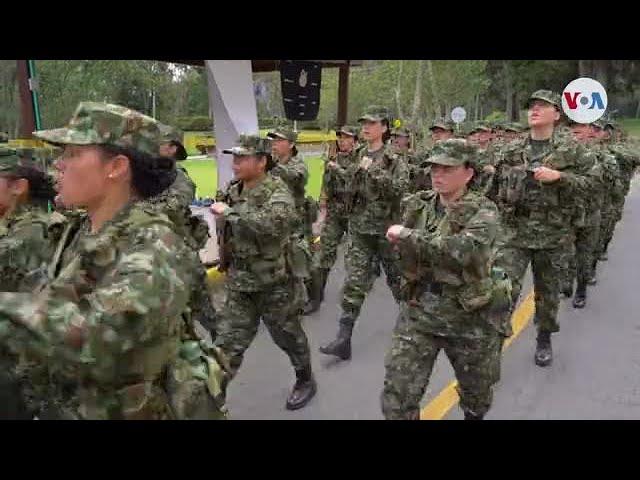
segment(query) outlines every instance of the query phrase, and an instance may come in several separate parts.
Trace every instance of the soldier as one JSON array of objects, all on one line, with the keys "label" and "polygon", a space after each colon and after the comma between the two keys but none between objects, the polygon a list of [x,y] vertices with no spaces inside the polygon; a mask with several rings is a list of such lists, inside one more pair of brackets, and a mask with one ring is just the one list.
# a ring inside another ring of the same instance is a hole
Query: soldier
[{"label": "soldier", "polygon": [[501,225],[504,232],[503,244],[499,249],[496,263],[505,270],[513,284],[513,305],[515,306],[521,291],[523,277],[530,262],[533,270],[535,297],[535,322],[538,330],[535,363],[540,366],[549,366],[552,360],[551,334],[560,330],[557,319],[561,279],[567,266],[567,259],[572,253],[572,246],[577,207],[576,198],[583,195],[591,180],[586,176],[592,166],[584,148],[570,139],[561,138],[554,129],[561,116],[560,96],[548,90],[540,90],[533,93],[527,102],[530,133],[528,138],[508,144],[500,151],[492,184],[488,194],[498,205],[501,215]]},{"label": "soldier", "polygon": [[429,129],[431,133],[431,139],[433,144],[443,140],[454,138],[455,135],[453,126],[450,123],[441,121],[436,121]]},{"label": "soldier", "polygon": [[504,126],[504,132],[502,136],[502,145],[507,144],[512,141],[519,139],[524,130],[521,124],[516,122],[512,122],[514,123],[509,123]]},{"label": "soldier", "polygon": [[64,154],[55,162],[59,173],[59,192],[65,206],[86,208],[86,214],[68,220],[55,247],[45,286],[32,294],[0,292],[0,342],[20,354],[28,353],[41,359],[58,386],[69,392],[61,417],[85,419],[137,419],[220,418],[222,406],[219,402],[224,374],[216,353],[189,335],[182,315],[187,309],[192,278],[187,270],[192,252],[175,232],[169,219],[138,201],[158,194],[175,180],[174,162],[159,155],[160,130],[156,120],[124,107],[103,103],[81,102],[66,128],[35,132],[37,138],[64,147]]},{"label": "soldier", "polygon": [[419,419],[421,399],[427,387],[433,366],[440,350],[444,350],[454,369],[459,385],[460,403],[466,419],[481,420],[492,405],[492,385],[499,380],[501,349],[504,337],[511,334],[509,321],[510,301],[510,284],[504,273],[492,268],[499,223],[497,206],[484,196],[467,188],[474,175],[476,148],[460,138],[441,142],[430,157],[433,191],[421,192],[403,199],[403,224],[390,226],[386,234],[389,241],[399,248],[403,277],[400,317],[394,330],[392,344],[385,363],[386,371],[382,396],[382,410],[386,419]]},{"label": "soldier", "polygon": [[402,127],[392,129],[391,134],[391,141],[395,152],[404,155],[409,155],[414,153],[411,147],[411,134],[407,128]]},{"label": "soldier", "polygon": [[470,129],[467,138],[469,143],[478,147],[476,162],[476,167],[479,172],[478,177],[474,183],[474,188],[482,193],[487,191],[490,186],[495,169],[495,156],[496,152],[495,147],[491,144],[494,138],[492,128],[484,123],[480,123]]},{"label": "soldier", "polygon": [[324,291],[329,273],[336,260],[338,246],[348,231],[348,212],[351,189],[351,177],[356,166],[357,144],[357,127],[344,126],[337,130],[337,151],[329,154],[324,171],[321,197],[322,199],[325,220],[320,239],[319,251],[315,253],[316,259],[312,275],[317,276],[312,283],[321,291],[313,293],[312,298],[316,301],[312,305],[312,311],[316,311],[324,297]]},{"label": "soldier", "polygon": [[[39,166],[33,161],[22,157],[18,151],[0,146],[0,291],[23,292],[32,292],[46,277],[46,266],[52,253],[49,229],[50,217],[47,212],[49,202],[53,200],[55,193],[51,181]],[[38,409],[38,401],[28,381],[30,363],[24,358],[17,358],[0,345],[0,419],[31,419]]]},{"label": "soldier", "polygon": [[576,282],[576,292],[572,303],[574,308],[582,308],[586,305],[587,285],[593,282],[595,275],[595,257],[599,238],[601,223],[601,209],[603,205],[606,185],[604,179],[602,160],[591,148],[593,140],[592,129],[589,124],[570,123],[573,136],[577,142],[589,147],[589,154],[594,156],[592,161],[593,165],[589,175],[593,178],[590,188],[586,190],[583,200],[584,210],[584,219],[575,229],[575,255],[570,257],[566,283],[562,291],[569,298],[572,294],[574,278]]},{"label": "soldier", "polygon": [[267,172],[267,165],[271,163],[269,142],[256,136],[241,135],[236,146],[224,153],[233,154],[233,167],[235,179],[223,196],[225,202],[218,201],[210,207],[213,213],[224,217],[230,228],[230,237],[224,241],[231,244],[231,260],[227,274],[226,287],[227,295],[218,343],[228,355],[233,376],[240,367],[245,352],[255,337],[262,318],[274,341],[288,356],[295,370],[296,382],[286,402],[286,409],[293,410],[304,407],[316,393],[316,383],[313,376],[308,341],[301,324],[300,283],[295,256],[291,255],[291,244],[294,240],[292,233],[294,228],[299,228],[299,213],[289,189],[280,177]]},{"label": "soldier", "polygon": [[[184,167],[176,163],[175,173],[176,177],[171,186],[160,194],[147,200],[158,212],[166,214],[175,225],[187,245],[194,251],[192,268],[196,279],[193,285],[190,303],[191,317],[208,330],[215,340],[216,313],[212,303],[208,286],[206,269],[199,256],[199,252],[204,248],[209,237],[209,228],[207,222],[200,216],[193,215],[190,205],[194,202],[197,187]],[[187,153],[182,143],[182,135],[172,127],[162,125],[163,136],[160,145],[160,155],[172,159],[176,162],[181,162],[187,159]]]},{"label": "soldier", "polygon": [[320,348],[320,352],[329,355],[334,355],[344,360],[351,359],[351,339],[353,328],[367,294],[371,289],[375,280],[380,275],[380,263],[385,271],[387,283],[394,297],[398,302],[399,276],[396,263],[397,256],[384,237],[387,228],[398,221],[400,217],[400,201],[408,187],[409,181],[407,167],[401,156],[393,153],[385,143],[389,136],[389,112],[383,107],[369,107],[359,120],[362,126],[361,136],[368,144],[358,151],[357,169],[353,176],[351,188],[353,193],[349,221],[349,231],[350,239],[345,261],[347,273],[342,294],[342,311],[339,321],[339,329],[336,339]]},{"label": "soldier", "polygon": [[314,306],[318,304],[320,300],[317,296],[320,290],[320,286],[317,282],[318,278],[314,278],[311,273],[312,267],[312,255],[310,247],[313,241],[312,225],[316,220],[318,212],[317,203],[310,197],[306,197],[305,190],[308,177],[308,170],[303,158],[298,153],[296,145],[297,133],[287,128],[282,127],[268,133],[266,137],[272,140],[272,155],[276,165],[270,172],[272,176],[280,177],[289,188],[294,199],[296,210],[298,214],[298,222],[292,233],[295,238],[294,245],[301,257],[306,257],[306,265],[303,277],[306,290],[307,301],[303,308],[305,315],[314,312]]}]

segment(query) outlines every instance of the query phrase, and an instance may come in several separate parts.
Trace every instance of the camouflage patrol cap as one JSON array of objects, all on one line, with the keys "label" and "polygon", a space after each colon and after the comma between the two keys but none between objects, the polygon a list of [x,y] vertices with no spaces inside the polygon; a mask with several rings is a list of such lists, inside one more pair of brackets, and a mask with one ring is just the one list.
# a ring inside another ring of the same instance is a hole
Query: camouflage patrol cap
[{"label": "camouflage patrol cap", "polygon": [[296,143],[298,134],[291,129],[284,127],[279,127],[272,131],[267,134],[267,138],[272,139],[276,139],[278,138],[287,140],[292,143]]},{"label": "camouflage patrol cap", "polygon": [[336,130],[336,135],[345,135],[353,137],[357,137],[358,133],[358,128],[353,126],[343,126]]},{"label": "camouflage patrol cap", "polygon": [[491,132],[494,130],[489,125],[482,123],[478,123],[480,124],[473,125],[471,129],[467,133],[470,134],[481,131],[487,132]]},{"label": "camouflage patrol cap", "polygon": [[110,145],[129,148],[154,156],[159,155],[159,146],[162,141],[162,135],[159,122],[139,112],[119,105],[97,102],[81,102],[78,106],[67,126],[62,128],[34,132],[34,136],[54,145]]},{"label": "camouflage patrol cap", "polygon": [[9,175],[17,173],[18,169],[26,167],[36,169],[38,169],[37,164],[31,161],[30,157],[26,157],[20,150],[4,147],[0,147],[0,175],[5,174],[9,174]]},{"label": "camouflage patrol cap", "polygon": [[541,100],[551,104],[555,106],[558,110],[562,109],[560,95],[549,90],[538,90],[531,94],[524,107],[528,109],[532,101],[537,100]]},{"label": "camouflage patrol cap", "polygon": [[437,143],[433,148],[431,156],[426,159],[427,163],[444,165],[449,166],[461,166],[468,162],[473,164],[478,148],[471,144],[464,139],[449,139]]},{"label": "camouflage patrol cap", "polygon": [[504,125],[504,130],[507,132],[511,132],[520,133],[524,131],[524,127],[519,123],[515,122],[511,123],[508,123]]},{"label": "camouflage patrol cap", "polygon": [[451,123],[443,121],[435,121],[429,129],[431,131],[437,129],[441,129],[449,131],[453,131],[454,129],[453,125]]},{"label": "camouflage patrol cap", "polygon": [[369,106],[362,115],[358,118],[358,122],[369,121],[375,121],[390,120],[391,116],[389,111],[386,107],[376,106]]},{"label": "camouflage patrol cap", "polygon": [[173,127],[163,124],[159,124],[162,136],[162,142],[174,142],[178,143],[182,145],[183,143],[183,135],[181,131]]},{"label": "camouflage patrol cap", "polygon": [[238,156],[267,155],[271,153],[271,145],[269,140],[261,138],[257,135],[241,134],[236,142],[236,145],[232,148],[223,150],[223,153],[230,154]]},{"label": "camouflage patrol cap", "polygon": [[395,128],[391,130],[391,135],[394,136],[410,137],[410,132],[408,128],[404,127],[398,127],[400,128]]}]

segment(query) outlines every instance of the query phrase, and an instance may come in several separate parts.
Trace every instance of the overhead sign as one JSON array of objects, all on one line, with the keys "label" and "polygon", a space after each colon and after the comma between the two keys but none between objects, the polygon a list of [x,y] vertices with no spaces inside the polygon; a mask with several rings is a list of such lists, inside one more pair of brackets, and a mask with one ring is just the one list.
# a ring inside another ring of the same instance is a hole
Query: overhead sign
[{"label": "overhead sign", "polygon": [[301,121],[316,120],[319,111],[321,78],[321,64],[317,62],[284,60],[280,62],[281,80],[281,87],[285,113],[287,119]]}]

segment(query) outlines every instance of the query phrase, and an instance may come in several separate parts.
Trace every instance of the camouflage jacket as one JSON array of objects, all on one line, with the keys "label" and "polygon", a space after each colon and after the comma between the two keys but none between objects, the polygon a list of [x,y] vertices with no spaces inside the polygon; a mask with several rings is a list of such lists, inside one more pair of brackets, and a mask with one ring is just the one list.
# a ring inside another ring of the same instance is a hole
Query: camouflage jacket
[{"label": "camouflage jacket", "polygon": [[[585,205],[584,200],[594,181],[592,168],[594,159],[583,146],[567,138],[554,134],[547,148],[539,158],[534,158],[529,138],[512,142],[500,150],[496,163],[496,171],[487,192],[488,197],[495,201],[501,213],[501,224],[506,243],[512,246],[523,248],[555,248],[561,244],[570,242],[575,228],[584,224]],[[544,183],[536,181],[531,170],[538,166],[546,166],[560,171],[562,175],[558,181],[551,183]]]},{"label": "camouflage jacket", "polygon": [[62,222],[65,218],[59,213],[48,214],[44,206],[26,205],[20,207],[9,216],[0,220],[0,291],[29,292],[46,280],[46,268],[51,257],[55,239],[55,234],[53,226]]},{"label": "camouflage jacket", "polygon": [[[352,184],[353,197],[349,226],[350,230],[361,234],[384,235],[388,227],[400,219],[400,199],[408,192],[409,186],[408,168],[401,156],[392,153],[388,145],[375,152],[371,156],[365,147],[359,150],[356,162],[357,167],[353,177]],[[358,167],[365,157],[369,157],[373,161],[367,170]]]},{"label": "camouflage jacket", "polygon": [[637,152],[624,143],[618,142],[615,142],[607,144],[607,148],[610,154],[614,155],[618,164],[622,181],[625,186],[625,194],[628,192],[629,186],[635,170],[640,164],[640,157]]},{"label": "camouflage jacket", "polygon": [[49,281],[38,293],[0,293],[0,340],[20,353],[25,349],[46,361],[51,374],[66,380],[72,387],[77,410],[69,415],[89,419],[132,419],[171,418],[173,414],[163,387],[163,380],[169,366],[178,358],[183,327],[181,315],[186,309],[191,285],[191,273],[184,268],[190,249],[186,248],[167,217],[140,205],[133,204],[124,208],[96,234],[90,234],[88,217],[84,216],[68,221],[57,245],[48,271]]},{"label": "camouflage jacket", "polygon": [[[322,194],[326,200],[328,211],[335,215],[346,215],[348,210],[349,200],[351,193],[351,179],[357,165],[356,161],[357,157],[357,148],[350,153],[338,152],[335,157],[327,159],[325,163],[322,185]],[[335,161],[338,167],[331,169],[325,165],[330,161]]]},{"label": "camouflage jacket", "polygon": [[615,155],[611,154],[607,146],[602,144],[597,144],[593,146],[593,151],[597,154],[597,159],[601,166],[602,170],[603,208],[608,209],[612,203],[621,201],[625,195],[625,186],[619,166],[617,161]]},{"label": "camouflage jacket", "polygon": [[230,236],[227,240],[231,245],[231,264],[227,273],[227,288],[249,292],[262,291],[274,284],[286,281],[290,276],[287,254],[296,217],[295,204],[289,189],[281,179],[267,174],[263,180],[253,188],[245,189],[242,182],[233,182],[227,192],[219,198],[230,206],[223,212],[226,221],[230,228]]},{"label": "camouflage jacket", "polygon": [[[499,222],[498,209],[494,203],[479,193],[469,190],[452,207],[444,207],[437,193],[430,191],[420,192],[403,198],[403,225],[398,246],[400,260],[399,264],[403,277],[401,291],[403,299],[403,308],[409,316],[418,319],[426,332],[438,335],[456,335],[475,336],[483,334],[488,326],[504,333],[511,331],[505,316],[509,303],[507,290],[502,292],[503,311],[501,315],[495,317],[488,314],[488,308],[497,299],[496,290],[504,286],[493,266]],[[438,291],[434,295],[428,285],[438,285]]]},{"label": "camouflage jacket", "polygon": [[204,219],[198,216],[193,215],[190,206],[195,197],[196,186],[184,168],[178,166],[176,170],[176,178],[171,186],[159,194],[144,201],[154,208],[161,214],[166,214],[174,224],[177,231],[192,249],[197,250],[204,248],[209,235],[209,230],[208,225]]},{"label": "camouflage jacket", "polygon": [[303,158],[299,155],[291,157],[286,163],[279,162],[270,170],[270,174],[275,177],[280,177],[290,190],[294,200],[296,209],[301,213],[304,208],[306,183],[308,178],[308,170]]}]

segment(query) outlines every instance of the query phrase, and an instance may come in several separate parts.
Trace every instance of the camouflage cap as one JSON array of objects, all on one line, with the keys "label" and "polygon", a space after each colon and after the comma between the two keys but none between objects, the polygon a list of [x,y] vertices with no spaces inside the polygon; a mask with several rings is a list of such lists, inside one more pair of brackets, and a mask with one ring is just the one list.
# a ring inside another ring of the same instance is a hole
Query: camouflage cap
[{"label": "camouflage cap", "polygon": [[183,133],[179,130],[173,127],[159,123],[159,127],[161,131],[162,137],[162,142],[174,142],[178,143],[182,145],[183,143]]},{"label": "camouflage cap", "polygon": [[38,169],[37,164],[35,163],[20,150],[10,148],[0,147],[0,174],[12,174],[17,172],[18,168],[23,167]]},{"label": "camouflage cap", "polygon": [[528,109],[532,101],[537,100],[541,100],[551,104],[555,106],[558,110],[562,109],[560,95],[549,90],[538,90],[531,94],[524,107]]},{"label": "camouflage cap", "polygon": [[435,121],[429,129],[431,131],[437,129],[441,129],[449,131],[453,131],[454,129],[453,125],[451,123],[443,121]]},{"label": "camouflage cap", "polygon": [[274,139],[278,138],[287,140],[292,143],[296,143],[298,134],[291,129],[284,127],[279,127],[272,131],[267,134],[267,138]]},{"label": "camouflage cap", "polygon": [[111,145],[129,148],[154,156],[159,155],[159,146],[162,140],[162,135],[159,122],[141,113],[119,105],[96,102],[81,102],[66,127],[62,128],[34,132],[34,136],[54,145]]},{"label": "camouflage cap", "polygon": [[394,136],[410,137],[410,132],[408,128],[404,127],[398,127],[400,128],[395,128],[391,130],[391,135]]},{"label": "camouflage cap", "polygon": [[369,106],[362,115],[358,118],[358,122],[367,121],[381,121],[385,119],[390,120],[391,116],[389,111],[386,107],[376,106]]},{"label": "camouflage cap", "polygon": [[524,127],[519,123],[515,122],[511,123],[508,123],[504,125],[504,130],[507,132],[511,132],[520,133],[524,131]]},{"label": "camouflage cap", "polygon": [[346,135],[354,137],[357,137],[358,133],[358,128],[353,126],[343,126],[337,129],[336,130],[336,135]]},{"label": "camouflage cap", "polygon": [[471,129],[469,130],[468,134],[470,134],[481,131],[487,132],[491,132],[493,131],[492,127],[488,125],[483,123],[478,123],[480,124],[473,125]]},{"label": "camouflage cap", "polygon": [[261,138],[257,135],[240,134],[235,146],[229,149],[224,149],[222,153],[240,156],[245,156],[267,154],[271,154],[271,145],[269,140]]},{"label": "camouflage cap", "polygon": [[477,151],[477,147],[471,144],[464,139],[449,139],[437,143],[433,148],[431,156],[426,159],[427,163],[444,165],[449,166],[459,166],[463,165],[467,162],[474,163]]}]

